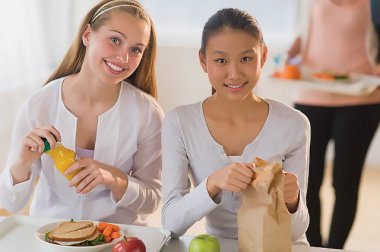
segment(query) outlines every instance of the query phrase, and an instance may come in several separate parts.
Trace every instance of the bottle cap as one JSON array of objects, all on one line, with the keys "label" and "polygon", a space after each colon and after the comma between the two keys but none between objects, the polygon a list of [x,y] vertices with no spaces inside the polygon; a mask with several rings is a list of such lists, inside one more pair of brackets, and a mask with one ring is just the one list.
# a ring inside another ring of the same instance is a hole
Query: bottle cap
[{"label": "bottle cap", "polygon": [[46,152],[50,150],[51,148],[50,144],[46,138],[41,138],[44,142],[44,150],[42,151]]}]

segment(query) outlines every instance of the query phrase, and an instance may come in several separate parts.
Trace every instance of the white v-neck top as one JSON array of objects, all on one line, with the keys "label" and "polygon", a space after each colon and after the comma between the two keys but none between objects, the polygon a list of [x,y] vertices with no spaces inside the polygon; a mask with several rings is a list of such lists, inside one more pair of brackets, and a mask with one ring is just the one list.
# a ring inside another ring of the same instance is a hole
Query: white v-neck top
[{"label": "white v-neck top", "polygon": [[228,156],[228,158],[229,158],[231,162],[241,162],[242,158],[241,156]]},{"label": "white v-neck top", "polygon": [[49,156],[44,154],[32,165],[30,177],[27,181],[14,185],[10,171],[10,166],[18,157],[18,152],[23,138],[33,127],[51,125],[57,128],[61,135],[63,145],[71,150],[75,150],[75,142],[77,119],[65,106],[62,100],[61,88],[64,77],[51,82],[38,90],[25,101],[18,113],[13,130],[12,140],[6,165],[0,178],[0,204],[11,212],[17,212],[27,204],[32,194],[38,176],[39,178],[29,212],[33,216],[48,217],[66,219],[86,219],[107,221],[116,223],[145,225],[148,214],[153,212],[158,206],[161,198],[161,128],[163,116],[163,112],[154,98],[126,82],[122,83],[118,99],[112,107],[98,117],[97,133],[93,157],[96,161],[116,167],[129,176],[128,188],[120,200],[116,201],[109,190],[103,185],[98,185],[90,192],[84,195],[76,193],[75,187],[69,187],[67,179],[55,168],[53,162]]},{"label": "white v-neck top", "polygon": [[[163,155],[163,199],[162,222],[164,227],[172,232],[172,236],[177,237],[182,235],[197,221],[206,217],[206,232],[220,237],[237,239],[237,212],[240,206],[240,193],[225,191],[218,195],[219,202],[215,203],[210,197],[207,191],[206,184],[208,176],[217,170],[231,163],[222,146],[214,140],[209,131],[203,114],[202,101],[194,104],[178,107],[167,114],[164,120],[162,135]],[[298,209],[292,216],[292,242],[300,244],[307,244],[305,234],[309,221],[309,217],[305,202],[308,174],[310,131],[309,123],[306,117],[298,111],[272,100],[265,100],[269,105],[269,114],[263,127],[256,138],[246,146],[241,156],[241,162],[251,162],[256,156],[271,161],[276,161],[282,163],[284,170],[295,173],[298,177],[300,189],[300,201]],[[192,182],[194,189],[190,190]]]}]

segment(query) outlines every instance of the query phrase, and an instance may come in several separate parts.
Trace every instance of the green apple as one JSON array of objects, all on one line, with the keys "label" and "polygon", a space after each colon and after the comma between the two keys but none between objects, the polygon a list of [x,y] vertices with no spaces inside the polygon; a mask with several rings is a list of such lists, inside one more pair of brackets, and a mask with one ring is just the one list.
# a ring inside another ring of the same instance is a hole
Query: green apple
[{"label": "green apple", "polygon": [[189,252],[220,252],[220,247],[219,240],[215,237],[211,235],[206,234],[202,234],[196,236],[191,240],[189,248]]}]

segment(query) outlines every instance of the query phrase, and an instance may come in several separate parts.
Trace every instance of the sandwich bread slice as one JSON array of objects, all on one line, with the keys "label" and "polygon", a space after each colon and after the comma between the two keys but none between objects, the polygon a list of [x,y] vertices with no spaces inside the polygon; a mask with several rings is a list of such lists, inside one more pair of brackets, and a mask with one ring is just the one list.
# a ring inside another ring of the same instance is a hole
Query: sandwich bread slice
[{"label": "sandwich bread slice", "polygon": [[81,236],[86,236],[86,234],[90,229],[88,228],[95,227],[92,221],[77,221],[79,222],[73,221],[67,221],[69,222],[64,222],[60,224],[60,225],[50,232],[49,231],[50,236],[53,240],[57,240],[66,239],[67,237],[78,238],[83,237]]},{"label": "sandwich bread slice", "polygon": [[82,243],[86,241],[91,241],[96,240],[100,236],[100,232],[98,230],[97,226],[91,221],[66,221],[68,222],[63,222],[53,230],[47,233],[47,241],[58,244],[63,245],[74,245]]}]

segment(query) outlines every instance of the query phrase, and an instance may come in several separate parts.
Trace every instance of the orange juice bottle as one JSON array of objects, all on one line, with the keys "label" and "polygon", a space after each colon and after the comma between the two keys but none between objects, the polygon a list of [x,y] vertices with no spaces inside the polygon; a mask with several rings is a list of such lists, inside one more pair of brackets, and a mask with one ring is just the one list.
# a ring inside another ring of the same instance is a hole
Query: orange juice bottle
[{"label": "orange juice bottle", "polygon": [[67,169],[74,163],[77,161],[75,152],[69,149],[62,145],[62,143],[57,142],[53,149],[51,149],[50,145],[47,139],[43,138],[43,139],[45,145],[44,152],[50,156],[54,162],[55,166],[60,172],[63,175],[69,180],[70,180],[80,171],[78,170],[66,175],[64,174]]}]

